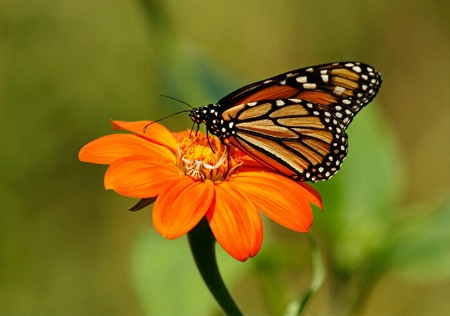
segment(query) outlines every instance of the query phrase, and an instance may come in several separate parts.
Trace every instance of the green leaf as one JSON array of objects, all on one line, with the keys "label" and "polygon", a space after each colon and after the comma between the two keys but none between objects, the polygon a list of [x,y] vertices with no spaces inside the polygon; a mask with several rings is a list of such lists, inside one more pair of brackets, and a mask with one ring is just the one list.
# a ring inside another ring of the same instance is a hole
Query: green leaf
[{"label": "green leaf", "polygon": [[429,281],[435,279],[450,277],[450,231],[449,227],[450,219],[450,199],[432,212],[422,210],[422,215],[408,220],[403,219],[392,233],[390,246],[386,258],[387,263],[394,269],[410,279]]},{"label": "green leaf", "polygon": [[309,238],[311,250],[311,257],[312,279],[311,284],[308,289],[301,293],[297,299],[289,304],[285,313],[285,316],[292,316],[301,315],[305,307],[312,295],[316,293],[322,285],[324,281],[325,277],[325,271],[323,259],[321,255],[320,250],[313,236],[309,234]]},{"label": "green leaf", "polygon": [[314,225],[320,225],[332,243],[330,246],[335,265],[340,270],[349,273],[365,265],[367,261],[376,253],[382,251],[388,232],[395,220],[392,209],[397,202],[402,189],[403,169],[395,137],[385,123],[375,103],[371,103],[354,119],[349,128],[349,154],[342,167],[341,171],[330,181],[316,185],[324,200],[324,213],[316,216]]}]

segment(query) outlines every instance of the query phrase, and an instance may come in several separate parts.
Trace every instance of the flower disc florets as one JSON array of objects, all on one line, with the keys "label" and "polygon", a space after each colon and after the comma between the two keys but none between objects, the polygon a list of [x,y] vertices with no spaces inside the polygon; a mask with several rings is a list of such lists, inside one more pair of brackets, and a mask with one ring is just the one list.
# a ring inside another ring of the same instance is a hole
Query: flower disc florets
[{"label": "flower disc florets", "polygon": [[207,136],[199,132],[197,135],[187,138],[179,139],[177,165],[184,175],[189,176],[194,179],[204,181],[208,179],[214,182],[220,182],[228,178],[242,163],[239,154],[234,150],[229,150],[226,146],[222,144],[218,138]]}]

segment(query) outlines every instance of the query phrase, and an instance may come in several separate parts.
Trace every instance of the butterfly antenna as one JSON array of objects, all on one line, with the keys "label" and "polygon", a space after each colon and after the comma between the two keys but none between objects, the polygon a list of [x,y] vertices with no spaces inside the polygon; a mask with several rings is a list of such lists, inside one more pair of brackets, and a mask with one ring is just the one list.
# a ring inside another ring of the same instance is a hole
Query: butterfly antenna
[{"label": "butterfly antenna", "polygon": [[[146,129],[151,125],[155,123],[159,122],[163,120],[182,113],[190,112],[190,110],[183,110],[164,117],[155,121],[152,122],[146,125],[143,130],[144,134],[146,133]],[[165,97],[176,101],[186,105],[192,109],[194,108],[189,104],[186,102],[176,98],[166,95],[159,95],[159,97]]]},{"label": "butterfly antenna", "polygon": [[192,110],[182,110],[184,111],[180,111],[164,117],[150,123],[144,126],[143,130],[144,134],[146,133],[146,129],[151,125],[155,123],[159,122],[163,120],[179,114],[189,112]]},{"label": "butterfly antenna", "polygon": [[189,104],[186,102],[176,98],[166,95],[159,95],[159,97],[165,97],[171,99],[175,101],[177,101],[181,103],[186,105],[192,109],[194,108]]}]

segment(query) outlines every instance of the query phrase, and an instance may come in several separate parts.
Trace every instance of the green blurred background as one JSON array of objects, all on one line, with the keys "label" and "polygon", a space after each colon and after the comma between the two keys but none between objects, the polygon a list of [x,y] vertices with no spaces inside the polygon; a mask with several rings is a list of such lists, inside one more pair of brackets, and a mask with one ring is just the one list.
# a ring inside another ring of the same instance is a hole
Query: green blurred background
[{"label": "green blurred background", "polygon": [[[376,101],[364,109],[349,129],[350,154],[340,173],[329,181],[315,186],[323,194],[325,213],[316,210],[312,233],[319,242],[327,269],[327,280],[307,308],[309,315],[351,314],[358,310],[362,315],[448,315],[450,311],[450,214],[448,203],[450,184],[450,25],[448,1],[219,1],[177,1],[99,0],[95,1],[7,0],[0,1],[1,70],[0,243],[0,315],[221,315],[193,265],[185,237],[170,242],[159,236],[151,225],[151,208],[134,213],[127,211],[136,201],[103,190],[104,166],[79,163],[77,151],[88,141],[111,132],[109,119],[131,120],[154,119],[187,108],[182,104],[157,96],[165,93],[198,107],[213,102],[240,86],[293,69],[327,62],[355,60],[372,64],[382,73],[384,82]],[[219,249],[219,263],[236,301],[248,315],[280,315],[286,304],[310,283],[309,248],[306,236],[288,232],[266,220],[264,245],[259,255],[245,263],[234,262]],[[186,114],[163,122],[174,131],[192,126]]]}]

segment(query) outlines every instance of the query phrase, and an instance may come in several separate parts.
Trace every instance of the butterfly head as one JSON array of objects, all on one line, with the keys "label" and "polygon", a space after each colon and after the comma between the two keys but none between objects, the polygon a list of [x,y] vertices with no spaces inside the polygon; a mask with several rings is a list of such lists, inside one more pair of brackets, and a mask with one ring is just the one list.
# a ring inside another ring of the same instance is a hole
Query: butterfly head
[{"label": "butterfly head", "polygon": [[198,124],[205,123],[205,119],[206,115],[203,110],[203,108],[195,108],[189,112],[189,115],[193,122],[197,123]]},{"label": "butterfly head", "polygon": [[223,136],[221,132],[223,129],[222,125],[226,122],[219,118],[219,114],[218,110],[219,106],[218,104],[210,104],[203,107],[195,108],[188,113],[190,117],[195,123],[200,124],[205,124],[209,132],[210,132],[214,135],[219,136]]}]

